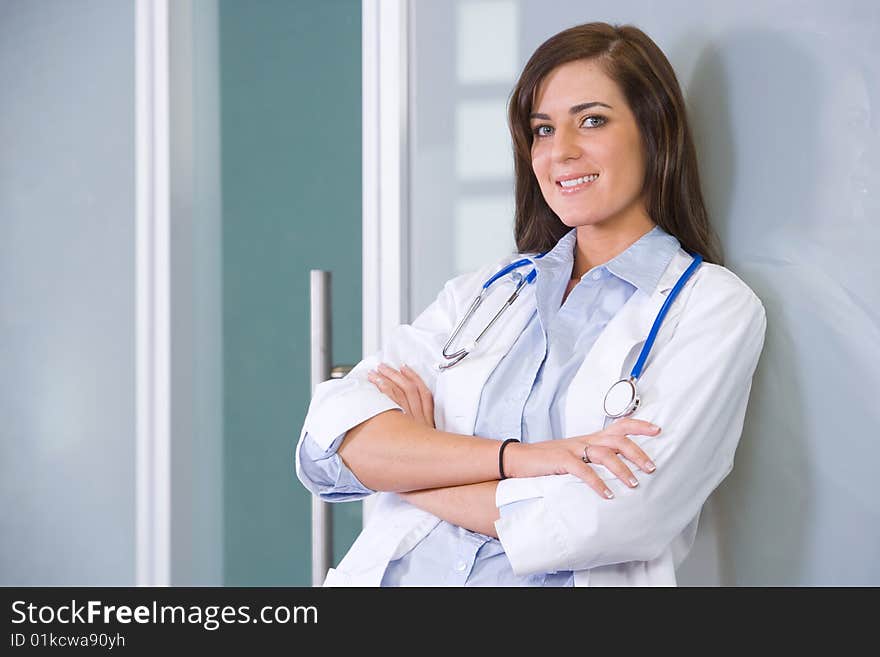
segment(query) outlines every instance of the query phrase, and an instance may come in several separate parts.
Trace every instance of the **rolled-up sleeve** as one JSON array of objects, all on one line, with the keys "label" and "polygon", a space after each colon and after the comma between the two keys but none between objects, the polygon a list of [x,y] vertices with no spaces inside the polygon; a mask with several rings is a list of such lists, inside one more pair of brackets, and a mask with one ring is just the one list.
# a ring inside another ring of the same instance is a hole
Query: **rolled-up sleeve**
[{"label": "rolled-up sleeve", "polygon": [[500,480],[495,499],[501,515],[494,525],[516,575],[563,570],[582,570],[615,563],[656,559],[699,513],[705,501],[732,469],[735,451],[741,434],[753,376],[764,341],[766,322],[764,307],[753,293],[731,273],[723,269],[711,286],[695,284],[693,295],[703,295],[697,305],[692,298],[669,342],[655,352],[639,384],[646,393],[636,417],[658,424],[663,430],[659,436],[630,436],[658,465],[654,474],[639,476],[639,486],[631,489],[603,465],[591,465],[616,495],[612,500],[603,499],[583,481],[571,474]]},{"label": "rolled-up sleeve", "polygon": [[343,501],[362,498],[374,492],[364,486],[336,453],[346,434],[352,428],[385,411],[403,409],[368,380],[368,372],[381,362],[398,369],[403,363],[415,370],[433,394],[436,389],[437,365],[443,344],[450,332],[467,296],[477,289],[477,282],[491,267],[457,277],[447,282],[437,299],[410,324],[400,325],[390,332],[381,350],[363,360],[344,377],[319,383],[315,388],[295,452],[296,474],[305,487],[328,501]]},{"label": "rolled-up sleeve", "polygon": [[357,374],[353,371],[347,376],[353,379],[330,380],[317,385],[313,400],[313,407],[324,407],[324,403],[316,404],[316,400],[339,400],[331,412],[316,413],[309,411],[296,451],[295,460],[297,477],[308,490],[328,502],[339,502],[360,500],[375,492],[363,485],[336,452],[350,429],[382,412],[402,408],[368,381],[360,382]]},{"label": "rolled-up sleeve", "polygon": [[301,481],[313,494],[320,496],[322,500],[329,502],[342,502],[362,499],[375,492],[362,484],[341,459],[336,452],[346,434],[341,434],[333,441],[328,449],[323,450],[307,433],[300,444],[298,459],[300,463]]}]

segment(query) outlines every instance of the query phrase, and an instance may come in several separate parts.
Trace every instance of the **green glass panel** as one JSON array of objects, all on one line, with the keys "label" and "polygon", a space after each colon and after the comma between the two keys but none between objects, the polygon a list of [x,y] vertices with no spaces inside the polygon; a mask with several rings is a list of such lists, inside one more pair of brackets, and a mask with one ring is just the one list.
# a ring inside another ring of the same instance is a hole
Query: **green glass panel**
[{"label": "green glass panel", "polygon": [[[224,464],[224,584],[230,586],[306,586],[310,584],[310,495],[294,475],[294,450],[310,399],[309,362],[309,269],[332,270],[333,363],[357,363],[361,347],[361,1],[316,2],[227,0],[219,2],[223,233]],[[347,550],[361,527],[361,503],[334,505],[336,562]]]}]

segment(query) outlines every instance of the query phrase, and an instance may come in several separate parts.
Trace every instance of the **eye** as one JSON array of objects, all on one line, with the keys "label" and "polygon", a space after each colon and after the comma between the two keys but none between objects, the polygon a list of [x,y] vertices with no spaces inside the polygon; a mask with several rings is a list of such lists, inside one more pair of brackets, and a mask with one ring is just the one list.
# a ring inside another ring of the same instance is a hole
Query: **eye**
[{"label": "eye", "polygon": [[548,125],[539,125],[532,129],[533,134],[537,137],[544,137],[549,136],[550,132],[544,132],[544,128],[545,129],[552,132],[552,127]]},{"label": "eye", "polygon": [[600,127],[606,123],[607,119],[600,115],[587,115],[582,122],[582,126],[590,128],[595,128]]}]

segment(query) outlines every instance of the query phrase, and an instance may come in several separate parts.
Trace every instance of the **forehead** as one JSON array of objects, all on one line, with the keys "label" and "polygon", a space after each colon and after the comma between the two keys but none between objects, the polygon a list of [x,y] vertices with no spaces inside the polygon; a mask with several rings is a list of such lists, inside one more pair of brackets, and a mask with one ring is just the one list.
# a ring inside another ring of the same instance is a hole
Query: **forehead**
[{"label": "forehead", "polygon": [[623,103],[623,96],[617,85],[594,60],[577,60],[560,65],[547,74],[536,89],[532,111],[545,113],[549,110],[560,109],[566,112],[570,106],[583,102],[600,101],[615,107]]}]

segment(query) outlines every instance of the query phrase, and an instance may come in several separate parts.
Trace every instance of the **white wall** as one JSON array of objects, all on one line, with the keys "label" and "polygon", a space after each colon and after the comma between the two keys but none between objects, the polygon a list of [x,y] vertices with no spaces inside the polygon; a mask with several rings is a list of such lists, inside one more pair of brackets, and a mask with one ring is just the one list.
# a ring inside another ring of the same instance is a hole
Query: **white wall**
[{"label": "white wall", "polygon": [[873,111],[880,99],[880,5],[873,0],[849,0],[831,5],[818,1],[712,2],[621,0],[612,4],[565,0],[415,0],[411,141],[411,310],[416,315],[433,300],[444,281],[512,249],[512,180],[510,149],[498,135],[506,130],[504,108],[518,73],[538,44],[562,29],[590,21],[636,24],[653,38],[672,61],[688,103],[709,210],[725,247],[728,266],[748,282],[765,303],[768,319],[766,344],[754,384],[749,413],[733,472],[713,496],[694,551],[679,573],[682,584],[791,585],[880,585],[880,499],[873,484],[880,451],[875,429],[880,419],[880,298],[880,128]]}]

